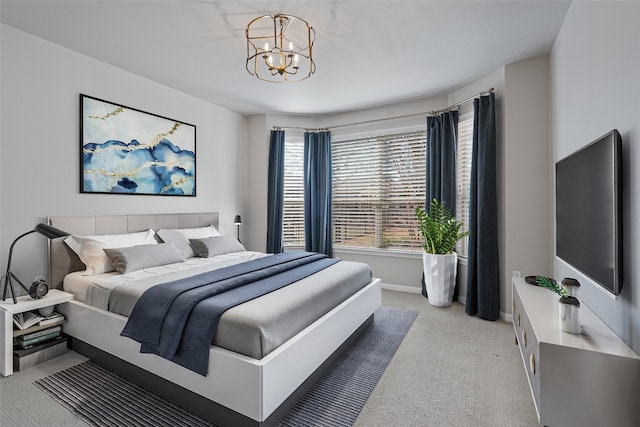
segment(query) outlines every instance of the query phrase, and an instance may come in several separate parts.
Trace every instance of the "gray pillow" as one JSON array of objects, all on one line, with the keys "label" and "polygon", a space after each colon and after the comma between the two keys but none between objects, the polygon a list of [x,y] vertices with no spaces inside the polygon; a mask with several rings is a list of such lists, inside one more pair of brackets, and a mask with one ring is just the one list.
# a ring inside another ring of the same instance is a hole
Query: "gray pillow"
[{"label": "gray pillow", "polygon": [[160,244],[140,245],[131,247],[119,248],[105,248],[103,250],[112,262],[117,272],[121,274],[146,268],[186,261],[185,257],[180,253],[172,243],[158,243]]},{"label": "gray pillow", "polygon": [[236,239],[232,236],[217,236],[201,239],[191,239],[189,240],[194,250],[199,257],[206,258],[233,252],[238,252],[245,251],[244,246]]}]

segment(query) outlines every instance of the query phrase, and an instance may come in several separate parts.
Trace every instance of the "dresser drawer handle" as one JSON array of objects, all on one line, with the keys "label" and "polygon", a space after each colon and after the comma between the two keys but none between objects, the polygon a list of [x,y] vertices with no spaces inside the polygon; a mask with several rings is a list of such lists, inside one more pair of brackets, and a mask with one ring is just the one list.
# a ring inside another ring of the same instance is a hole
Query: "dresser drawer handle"
[{"label": "dresser drawer handle", "polygon": [[532,374],[535,374],[536,372],[536,368],[535,357],[533,353],[531,354],[530,355],[530,369]]},{"label": "dresser drawer handle", "polygon": [[527,344],[527,337],[526,330],[522,330],[522,342],[525,347]]}]

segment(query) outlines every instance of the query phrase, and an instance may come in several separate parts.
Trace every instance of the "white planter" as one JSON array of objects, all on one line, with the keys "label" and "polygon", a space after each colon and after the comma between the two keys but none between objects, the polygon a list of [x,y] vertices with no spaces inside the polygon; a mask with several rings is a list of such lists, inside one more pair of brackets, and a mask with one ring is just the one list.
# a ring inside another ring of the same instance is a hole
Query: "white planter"
[{"label": "white planter", "polygon": [[457,253],[447,254],[430,254],[423,251],[423,266],[427,293],[429,301],[433,306],[445,307],[451,305],[455,286],[457,271]]}]

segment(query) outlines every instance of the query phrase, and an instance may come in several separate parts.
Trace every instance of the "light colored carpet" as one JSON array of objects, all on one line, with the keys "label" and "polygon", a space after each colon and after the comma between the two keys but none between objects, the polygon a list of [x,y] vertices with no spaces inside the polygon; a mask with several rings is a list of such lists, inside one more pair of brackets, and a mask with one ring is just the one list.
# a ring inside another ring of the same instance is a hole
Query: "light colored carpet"
[{"label": "light colored carpet", "polygon": [[65,354],[56,358],[5,378],[0,378],[0,426],[5,427],[25,427],[29,426],[38,427],[54,426],[59,427],[87,427],[86,423],[62,406],[33,384],[37,380],[87,360],[86,358],[74,352],[70,351]]},{"label": "light colored carpet", "polygon": [[383,291],[383,304],[416,310],[420,312],[354,425],[364,427],[381,426],[417,426],[460,427],[464,426],[483,427],[507,426],[512,427],[531,427],[539,425],[518,347],[514,343],[514,333],[512,324],[502,321],[490,322],[466,315],[462,304],[456,303],[447,308],[432,307],[422,295],[388,291]]},{"label": "light colored carpet", "polygon": [[[419,314],[361,412],[354,425],[372,427],[381,426],[501,426],[528,427],[538,426],[535,410],[511,324],[502,321],[490,322],[466,315],[462,304],[455,304],[448,308],[435,308],[421,295],[384,290],[383,305],[417,310]],[[71,351],[67,354],[9,377],[0,379],[0,425],[4,427],[23,426],[43,427],[58,426],[87,426],[83,422],[32,384],[36,380],[87,360]]]}]

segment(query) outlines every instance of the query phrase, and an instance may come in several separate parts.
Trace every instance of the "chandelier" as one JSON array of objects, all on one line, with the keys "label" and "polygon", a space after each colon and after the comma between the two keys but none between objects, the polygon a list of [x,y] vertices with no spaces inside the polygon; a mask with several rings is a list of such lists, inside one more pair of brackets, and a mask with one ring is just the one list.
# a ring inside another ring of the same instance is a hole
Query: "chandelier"
[{"label": "chandelier", "polygon": [[245,31],[247,42],[247,52],[246,69],[253,76],[265,81],[280,83],[286,81],[292,82],[307,79],[315,72],[315,64],[312,57],[312,49],[315,38],[315,31],[305,20],[291,15],[278,14],[278,15],[266,15],[256,18],[249,23]]}]

